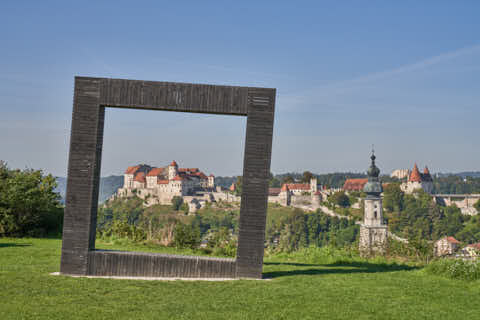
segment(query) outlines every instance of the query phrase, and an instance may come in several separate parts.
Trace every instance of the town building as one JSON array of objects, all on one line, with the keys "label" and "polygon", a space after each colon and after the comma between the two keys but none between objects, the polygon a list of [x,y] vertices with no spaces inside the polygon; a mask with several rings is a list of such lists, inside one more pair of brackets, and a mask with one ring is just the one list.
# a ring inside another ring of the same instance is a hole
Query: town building
[{"label": "town building", "polygon": [[346,179],[345,184],[344,182],[343,190],[346,192],[358,192],[362,191],[365,185],[368,181],[368,179],[366,178],[358,178],[354,179]]},{"label": "town building", "polygon": [[478,259],[476,258],[480,257],[480,243],[473,243],[475,244],[470,244],[468,245],[462,250],[465,256],[475,259]]},{"label": "town building", "polygon": [[449,236],[441,239],[435,242],[434,247],[434,252],[435,256],[440,256],[451,255],[455,253],[458,249],[460,245],[460,241],[456,240],[453,236]]},{"label": "town building", "polygon": [[371,165],[367,172],[368,176],[368,181],[364,186],[363,190],[367,195],[364,201],[364,218],[363,222],[360,226],[360,232],[359,247],[360,253],[364,256],[369,256],[376,253],[384,254],[386,250],[388,232],[387,231],[387,226],[383,218],[383,207],[381,195],[383,188],[379,180],[380,169],[375,164],[376,158],[372,150]]},{"label": "town building", "polygon": [[390,177],[399,179],[400,180],[407,178],[410,174],[411,171],[408,169],[396,169],[391,173]]},{"label": "town building", "polygon": [[428,167],[425,167],[423,173],[420,173],[416,163],[415,163],[414,167],[408,177],[407,181],[402,183],[400,187],[402,191],[408,194],[412,193],[416,190],[421,189],[430,194],[433,192],[433,179],[429,171]]},{"label": "town building", "polygon": [[281,188],[269,188],[269,192],[268,201],[274,203],[280,204],[284,206],[297,205],[311,205],[318,206],[322,199],[322,192],[317,183],[317,178],[312,177],[309,183],[287,183],[283,184]]}]

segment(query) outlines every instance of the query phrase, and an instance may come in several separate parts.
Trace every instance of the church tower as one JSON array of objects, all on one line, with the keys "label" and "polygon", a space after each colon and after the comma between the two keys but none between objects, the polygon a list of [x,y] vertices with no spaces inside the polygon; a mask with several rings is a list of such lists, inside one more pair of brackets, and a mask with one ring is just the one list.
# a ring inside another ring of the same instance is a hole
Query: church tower
[{"label": "church tower", "polygon": [[376,167],[375,162],[376,158],[372,150],[371,165],[368,171],[368,181],[365,185],[363,190],[367,195],[364,201],[364,220],[360,227],[360,233],[359,248],[362,255],[368,256],[374,253],[384,253],[386,248],[387,240],[387,226],[384,221],[383,216],[383,210],[381,194],[383,191],[382,185],[379,180],[380,170]]}]

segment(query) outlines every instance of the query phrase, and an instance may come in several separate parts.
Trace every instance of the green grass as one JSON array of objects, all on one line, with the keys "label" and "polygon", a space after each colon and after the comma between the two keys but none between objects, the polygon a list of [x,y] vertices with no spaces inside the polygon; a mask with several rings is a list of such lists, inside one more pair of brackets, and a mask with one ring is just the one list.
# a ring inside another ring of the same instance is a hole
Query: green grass
[{"label": "green grass", "polygon": [[[289,255],[279,255],[267,257],[263,273],[270,281],[255,281],[249,280],[218,282],[184,281],[146,281],[76,278],[48,275],[59,270],[61,241],[48,239],[0,239],[0,319],[195,319],[480,319],[480,281],[469,281],[454,280],[428,274],[422,270],[401,264],[390,263],[381,259],[370,261],[360,260],[345,253],[336,253],[321,249],[305,250]],[[126,249],[148,250],[153,251],[153,247],[137,247],[131,246]],[[117,249],[116,245],[106,245]]]}]

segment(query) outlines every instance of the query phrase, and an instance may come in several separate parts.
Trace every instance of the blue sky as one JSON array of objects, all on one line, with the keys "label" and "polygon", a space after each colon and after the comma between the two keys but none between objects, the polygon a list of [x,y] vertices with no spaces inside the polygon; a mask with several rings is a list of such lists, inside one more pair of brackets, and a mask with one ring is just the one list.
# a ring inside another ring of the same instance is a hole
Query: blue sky
[{"label": "blue sky", "polygon": [[[5,1],[0,2],[0,158],[15,168],[33,167],[60,176],[66,175],[74,75],[151,80],[271,87],[278,88],[271,171],[278,173],[309,170],[319,173],[338,171],[365,171],[371,146],[376,145],[379,166],[385,173],[397,168],[411,168],[416,161],[420,166],[428,165],[432,171],[450,172],[480,169],[479,129],[480,93],[480,2],[472,1],[218,1]],[[161,166],[175,159],[181,166],[196,167],[217,175],[234,175],[242,172],[245,125],[245,118],[116,109],[107,109],[102,170],[102,175],[119,174],[129,165],[141,162]]]}]

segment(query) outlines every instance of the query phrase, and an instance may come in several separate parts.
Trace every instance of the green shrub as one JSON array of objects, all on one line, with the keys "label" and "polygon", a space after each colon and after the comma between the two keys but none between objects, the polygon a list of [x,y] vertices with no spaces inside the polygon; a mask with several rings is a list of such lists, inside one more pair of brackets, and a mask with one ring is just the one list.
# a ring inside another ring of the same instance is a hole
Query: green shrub
[{"label": "green shrub", "polygon": [[59,202],[60,198],[59,194],[54,191],[56,184],[55,178],[50,175],[43,176],[42,171],[29,169],[23,170],[11,170],[7,168],[6,164],[0,161],[0,236],[18,237],[27,236],[39,237],[48,235],[57,236],[61,234],[63,219],[63,209]]},{"label": "green shrub", "polygon": [[185,248],[196,249],[199,245],[201,241],[201,237],[199,228],[194,227],[191,225],[184,224],[180,222],[176,224],[174,231],[174,243],[175,247],[180,248]]},{"label": "green shrub", "polygon": [[480,279],[480,261],[457,259],[440,259],[432,262],[425,267],[425,272],[429,274],[438,275],[453,279],[472,280],[476,280]]},{"label": "green shrub", "polygon": [[172,209],[176,211],[178,211],[183,203],[183,198],[179,196],[174,196],[171,201],[172,203]]}]

